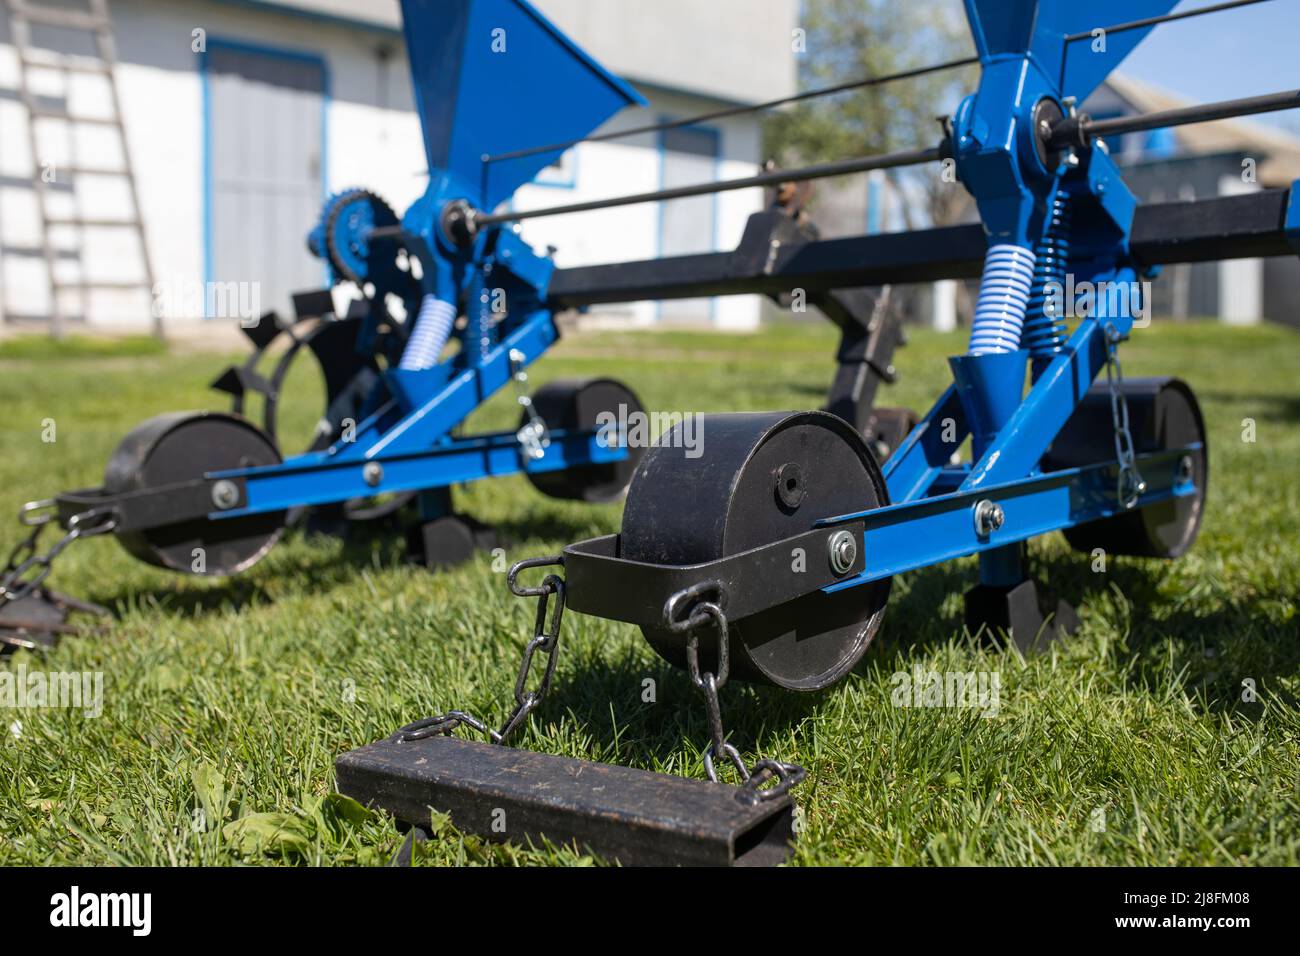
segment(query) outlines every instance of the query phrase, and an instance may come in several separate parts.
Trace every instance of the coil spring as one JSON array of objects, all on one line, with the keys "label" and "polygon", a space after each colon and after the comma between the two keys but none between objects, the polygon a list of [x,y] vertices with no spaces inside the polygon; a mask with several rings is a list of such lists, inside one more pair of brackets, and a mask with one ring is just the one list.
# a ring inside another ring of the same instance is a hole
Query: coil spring
[{"label": "coil spring", "polygon": [[414,371],[427,369],[435,366],[449,338],[456,319],[456,306],[427,294],[422,300],[417,319],[399,363],[399,369]]},{"label": "coil spring", "polygon": [[999,244],[990,247],[986,255],[972,327],[969,353],[974,355],[1017,351],[1020,347],[1021,334],[1034,276],[1035,255],[1031,250],[1011,244]]},{"label": "coil spring", "polygon": [[1059,193],[1053,203],[1051,217],[1042,239],[1036,247],[1036,262],[1033,285],[1021,338],[1021,347],[1029,350],[1032,359],[1050,357],[1061,350],[1067,338],[1066,309],[1064,299],[1070,249],[1070,209],[1066,196]]}]

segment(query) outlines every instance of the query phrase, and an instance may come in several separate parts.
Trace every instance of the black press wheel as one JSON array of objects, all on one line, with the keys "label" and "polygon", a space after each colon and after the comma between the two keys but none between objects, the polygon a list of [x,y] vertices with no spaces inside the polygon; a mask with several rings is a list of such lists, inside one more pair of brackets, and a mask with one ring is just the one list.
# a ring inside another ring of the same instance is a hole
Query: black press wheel
[{"label": "black press wheel", "polygon": [[[150,419],[137,426],[122,440],[106,467],[103,486],[110,495],[143,490],[200,478],[211,472],[275,464],[282,461],[273,441],[248,420],[224,412],[168,413]],[[179,572],[221,576],[237,573],[253,565],[271,549],[283,530],[285,515],[281,512],[218,520],[202,518],[140,531],[120,533],[116,536],[129,553],[149,564]]]},{"label": "black press wheel", "polygon": [[[872,509],[889,503],[880,469],[860,434],[840,418],[824,412],[705,415],[702,425],[702,456],[692,459],[670,440],[658,443],[643,459],[630,487],[622,528],[622,554],[628,559],[657,563],[688,565],[728,556],[812,529],[822,519]],[[800,690],[822,689],[844,677],[864,654],[882,621],[891,583],[888,579],[827,594],[819,591],[730,624],[732,673],[738,678]],[[684,637],[660,628],[642,628],[649,643],[670,662],[684,667]],[[701,642],[701,666],[717,666],[706,640]],[[825,560],[825,556],[808,554],[807,561]]]},{"label": "black press wheel", "polygon": [[[635,423],[644,413],[637,396],[626,386],[614,379],[559,379],[540,387],[532,396],[533,408],[550,430],[593,431],[610,419],[602,418],[602,412],[614,416],[613,421]],[[629,446],[627,457],[617,462],[579,467],[561,471],[528,474],[529,481],[542,493],[555,498],[598,503],[617,501],[624,495],[645,449],[643,445]],[[529,417],[525,411],[520,420],[520,426],[528,423]]]},{"label": "black press wheel", "polygon": [[[1186,552],[1196,539],[1204,511],[1208,475],[1207,440],[1203,419],[1193,390],[1184,382],[1175,378],[1125,379],[1123,386],[1129,410],[1130,429],[1136,454],[1148,453],[1200,443],[1201,447],[1188,461],[1196,489],[1195,493],[1067,529],[1064,533],[1072,548],[1086,553],[1100,548],[1111,554],[1167,558],[1175,558]],[[1110,395],[1105,382],[1091,388],[1053,444],[1044,461],[1044,469],[1051,471],[1115,460],[1114,433]]]}]

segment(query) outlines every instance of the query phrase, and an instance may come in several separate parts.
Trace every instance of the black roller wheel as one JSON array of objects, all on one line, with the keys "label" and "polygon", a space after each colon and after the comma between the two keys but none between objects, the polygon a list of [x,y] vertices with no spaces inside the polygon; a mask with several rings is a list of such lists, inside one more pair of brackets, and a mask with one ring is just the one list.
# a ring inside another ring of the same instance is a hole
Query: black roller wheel
[{"label": "black roller wheel", "polygon": [[[281,458],[273,442],[248,420],[225,413],[169,413],[148,420],[133,429],[118,446],[105,470],[104,489],[111,494],[139,491],[200,478],[211,472],[280,463]],[[283,530],[285,516],[283,512],[220,520],[202,518],[168,526],[117,534],[119,540],[132,555],[153,565],[180,572],[222,576],[244,571],[268,552]],[[195,549],[202,549],[202,560],[198,562]]]},{"label": "black roller wheel", "polygon": [[[630,487],[622,528],[622,554],[628,558],[647,562],[688,565],[731,555],[812,529],[821,519],[880,507],[889,501],[879,467],[860,434],[842,419],[824,412],[705,415],[701,432],[703,456],[690,459],[669,435],[646,454]],[[820,690],[845,676],[861,657],[880,627],[891,583],[886,580],[829,594],[815,592],[767,611],[730,623],[732,672],[737,678],[800,690]],[[684,638],[661,628],[642,628],[649,643],[670,662],[684,667]],[[702,666],[714,667],[706,642],[701,642]],[[825,560],[825,556],[808,554],[806,561]]]},{"label": "black roller wheel", "polygon": [[[1130,429],[1136,454],[1166,450],[1200,442],[1201,450],[1191,455],[1190,465],[1197,492],[1065,530],[1064,534],[1072,547],[1085,553],[1100,548],[1110,554],[1173,558],[1185,553],[1197,537],[1204,509],[1208,471],[1205,427],[1196,397],[1186,382],[1171,378],[1126,379],[1123,386],[1129,410]],[[1059,435],[1044,460],[1044,469],[1050,471],[1116,460],[1110,393],[1105,383],[1091,388]]]},{"label": "black roller wheel", "polygon": [[[634,422],[644,413],[636,395],[622,383],[611,379],[556,380],[538,389],[532,396],[533,408],[551,430],[580,431],[596,431],[603,422],[602,413],[611,413],[618,422]],[[639,445],[627,448],[628,456],[617,462],[579,467],[561,471],[528,474],[529,481],[540,491],[550,497],[596,503],[616,501],[624,495],[645,449]],[[528,424],[529,416],[525,411],[521,416],[520,425]]]}]

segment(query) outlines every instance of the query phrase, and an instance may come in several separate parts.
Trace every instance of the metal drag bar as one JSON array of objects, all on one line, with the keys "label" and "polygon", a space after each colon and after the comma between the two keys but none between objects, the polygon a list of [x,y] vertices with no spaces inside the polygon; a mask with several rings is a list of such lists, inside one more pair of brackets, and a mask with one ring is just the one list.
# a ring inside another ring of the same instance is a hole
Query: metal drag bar
[{"label": "metal drag bar", "polygon": [[496,841],[550,843],[594,852],[602,858],[628,865],[768,866],[788,858],[793,840],[793,802],[788,794],[766,802],[753,803],[738,799],[739,788],[666,774],[528,751],[447,736],[403,742],[390,738],[341,755],[336,762],[338,791],[420,829],[431,826],[431,806],[449,815],[456,829]]}]

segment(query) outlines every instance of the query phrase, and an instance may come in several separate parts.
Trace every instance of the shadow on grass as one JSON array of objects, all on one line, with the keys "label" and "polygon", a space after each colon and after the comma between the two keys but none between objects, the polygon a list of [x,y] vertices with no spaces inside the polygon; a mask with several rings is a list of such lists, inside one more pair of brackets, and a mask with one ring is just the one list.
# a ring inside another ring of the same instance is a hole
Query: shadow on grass
[{"label": "shadow on grass", "polygon": [[291,576],[296,586],[305,590],[318,591],[349,582],[363,569],[394,568],[404,563],[403,550],[393,543],[394,532],[376,522],[348,525],[346,534],[335,536],[316,530],[293,529],[275,547],[284,548],[290,535],[309,540],[314,539],[330,548],[336,541],[338,550],[318,550],[298,563],[283,565],[272,573],[249,571],[223,578],[196,578],[176,572],[170,575],[171,583],[145,588],[108,588],[91,591],[84,597],[106,607],[119,609],[130,604],[153,605],[188,616],[273,603],[274,598],[268,589],[278,578]]},{"label": "shadow on grass", "polygon": [[1218,403],[1231,404],[1245,403],[1259,409],[1256,415],[1270,421],[1300,421],[1300,397],[1290,395],[1221,391],[1199,391],[1198,396],[1202,404]]},{"label": "shadow on grass", "polygon": [[[1089,563],[1065,557],[1035,563],[1037,578],[1051,582],[1058,594],[1079,607],[1114,599],[1116,589],[1131,609],[1128,621],[1129,632],[1116,652],[1127,684],[1138,692],[1158,686],[1174,674],[1182,674],[1181,682],[1208,713],[1229,713],[1247,720],[1260,718],[1263,706],[1244,692],[1243,680],[1252,680],[1257,691],[1266,691],[1288,706],[1296,706],[1300,700],[1277,679],[1293,675],[1300,666],[1300,624],[1270,622],[1237,599],[1224,596],[1213,610],[1171,602],[1160,590],[1164,562],[1154,559],[1114,558],[1105,574],[1092,573]],[[1283,599],[1285,595],[1259,594],[1255,600]]]}]

